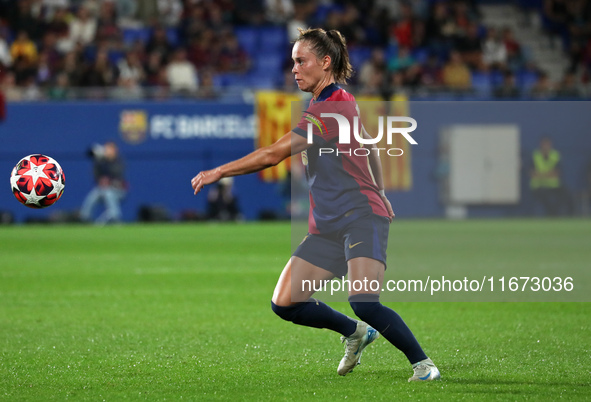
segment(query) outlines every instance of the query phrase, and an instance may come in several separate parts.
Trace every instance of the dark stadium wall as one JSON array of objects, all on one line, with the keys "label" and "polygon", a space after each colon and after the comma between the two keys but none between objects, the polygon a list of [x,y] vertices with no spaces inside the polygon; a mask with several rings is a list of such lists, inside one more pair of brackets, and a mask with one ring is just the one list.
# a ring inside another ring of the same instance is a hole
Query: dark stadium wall
[{"label": "dark stadium wall", "polygon": [[[173,219],[178,219],[184,211],[205,212],[206,194],[194,197],[189,181],[197,172],[237,158],[253,150],[255,139],[255,119],[252,105],[187,102],[140,103],[80,102],[74,103],[21,103],[8,105],[8,118],[0,128],[0,171],[5,173],[5,189],[0,198],[0,211],[12,212],[19,223],[29,219],[45,219],[60,212],[72,212],[79,209],[84,197],[92,187],[92,161],[86,152],[93,144],[113,140],[117,143],[126,162],[130,192],[123,204],[124,221],[135,221],[141,206],[163,207]],[[410,105],[411,115],[418,121],[418,128],[413,136],[419,144],[412,147],[412,190],[405,192],[390,193],[397,217],[444,217],[444,207],[440,202],[436,175],[438,156],[439,132],[450,124],[488,124],[511,123],[520,126],[522,165],[522,203],[511,206],[473,206],[469,208],[469,216],[514,216],[531,214],[526,174],[531,153],[542,136],[550,136],[562,154],[565,182],[572,191],[580,191],[584,184],[584,171],[591,157],[591,116],[589,102],[445,102],[413,101]],[[53,207],[38,211],[22,207],[9,192],[8,177],[13,166],[21,157],[32,153],[45,153],[55,158],[61,163],[66,175],[66,188],[63,198]],[[234,179],[235,190],[246,220],[283,215],[285,203],[278,184],[262,182],[256,174]]]}]

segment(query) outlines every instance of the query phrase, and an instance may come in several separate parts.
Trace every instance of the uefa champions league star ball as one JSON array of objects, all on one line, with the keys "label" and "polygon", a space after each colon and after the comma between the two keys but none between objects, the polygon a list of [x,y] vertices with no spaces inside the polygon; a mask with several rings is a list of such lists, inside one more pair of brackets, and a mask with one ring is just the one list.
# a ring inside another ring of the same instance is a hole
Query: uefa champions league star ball
[{"label": "uefa champions league star ball", "polygon": [[57,161],[50,157],[40,154],[32,154],[21,159],[13,169],[10,178],[11,190],[18,201],[24,205],[31,208],[45,208],[52,205],[62,196],[65,185],[65,176],[63,170]]}]

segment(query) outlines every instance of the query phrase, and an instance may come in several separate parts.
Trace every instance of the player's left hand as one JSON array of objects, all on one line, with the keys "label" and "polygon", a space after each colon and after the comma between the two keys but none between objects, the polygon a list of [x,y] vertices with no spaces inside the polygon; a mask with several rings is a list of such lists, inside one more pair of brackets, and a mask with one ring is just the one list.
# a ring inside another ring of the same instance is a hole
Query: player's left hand
[{"label": "player's left hand", "polygon": [[211,184],[216,182],[221,179],[221,173],[220,169],[212,169],[214,170],[203,171],[198,174],[191,180],[191,184],[194,190],[195,195],[199,193],[205,185]]},{"label": "player's left hand", "polygon": [[395,216],[393,209],[390,202],[386,196],[385,195],[381,195],[382,201],[383,201],[386,208],[389,216],[388,216],[390,223],[392,222]]}]

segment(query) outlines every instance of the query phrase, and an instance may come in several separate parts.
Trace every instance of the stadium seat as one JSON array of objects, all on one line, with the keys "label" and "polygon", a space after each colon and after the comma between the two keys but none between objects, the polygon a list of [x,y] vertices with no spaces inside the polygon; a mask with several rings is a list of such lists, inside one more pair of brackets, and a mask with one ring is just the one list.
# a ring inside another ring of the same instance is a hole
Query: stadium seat
[{"label": "stadium seat", "polygon": [[259,43],[258,31],[257,28],[243,26],[241,27],[236,27],[234,30],[237,39],[242,48],[248,53],[252,55],[255,54],[258,49]]},{"label": "stadium seat", "polygon": [[412,50],[411,55],[415,61],[422,64],[426,62],[429,56],[429,51],[425,48],[417,48]]},{"label": "stadium seat", "polygon": [[109,50],[108,55],[109,61],[114,65],[116,65],[119,61],[121,59],[125,57],[125,53],[123,51],[119,50]]},{"label": "stadium seat", "polygon": [[368,47],[354,47],[349,50],[349,55],[351,63],[355,69],[359,69],[364,62],[369,59],[371,55],[372,49]]},{"label": "stadium seat", "polygon": [[491,96],[492,92],[492,83],[489,74],[485,73],[478,72],[474,72],[472,75],[472,85],[477,95],[486,97]]},{"label": "stadium seat", "polygon": [[280,52],[274,52],[270,53],[258,53],[254,59],[255,64],[253,70],[253,71],[258,72],[263,72],[267,74],[273,74],[277,72],[281,72],[284,59]]},{"label": "stadium seat", "polygon": [[167,38],[170,43],[173,47],[177,47],[179,44],[179,36],[178,29],[176,28],[167,28],[166,33],[167,31]]},{"label": "stadium seat", "polygon": [[528,93],[531,89],[538,79],[537,73],[530,71],[524,71],[517,74],[517,85],[521,88],[522,92]]},{"label": "stadium seat", "polygon": [[250,77],[249,82],[251,87],[258,89],[271,89],[275,87],[277,82],[276,82],[274,77],[272,76],[264,76],[257,75]]},{"label": "stadium seat", "polygon": [[123,28],[122,31],[123,41],[125,45],[132,45],[134,42],[139,41],[143,43],[147,43],[151,35],[151,30],[148,28]]},{"label": "stadium seat", "polygon": [[244,87],[248,85],[248,78],[244,74],[228,73],[223,74],[219,74],[216,78],[223,87]]},{"label": "stadium seat", "polygon": [[271,50],[275,50],[275,51],[283,49],[287,43],[287,33],[285,28],[281,27],[264,27],[259,30],[259,49],[263,51]]}]

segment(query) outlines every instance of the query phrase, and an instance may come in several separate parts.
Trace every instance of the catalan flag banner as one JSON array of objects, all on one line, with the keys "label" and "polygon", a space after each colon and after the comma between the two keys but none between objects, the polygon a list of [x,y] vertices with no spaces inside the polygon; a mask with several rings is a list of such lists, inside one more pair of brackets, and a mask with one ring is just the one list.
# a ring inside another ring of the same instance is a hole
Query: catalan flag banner
[{"label": "catalan flag banner", "polygon": [[[376,147],[386,149],[397,148],[403,151],[401,156],[391,156],[383,152],[379,153],[382,166],[385,190],[390,191],[409,191],[412,187],[411,152],[411,144],[401,135],[395,134],[391,136],[392,143],[388,145],[387,126],[387,116],[400,116],[409,117],[410,114],[408,98],[404,95],[394,95],[391,101],[385,101],[377,97],[357,97],[361,120],[366,130],[372,137],[376,137],[381,128],[383,134],[382,138]],[[393,122],[394,127],[407,127],[409,124],[402,122]],[[380,120],[383,124],[380,128]]]},{"label": "catalan flag banner", "polygon": [[[291,102],[301,100],[297,95],[275,91],[259,91],[256,95],[256,112],[258,120],[258,136],[255,137],[255,146],[258,148],[271,145],[292,129],[291,116]],[[259,172],[259,177],[266,182],[275,182],[285,179],[291,167],[291,157],[276,166]]]}]

